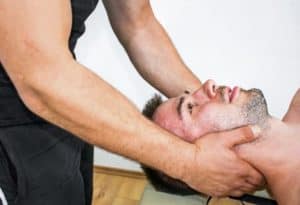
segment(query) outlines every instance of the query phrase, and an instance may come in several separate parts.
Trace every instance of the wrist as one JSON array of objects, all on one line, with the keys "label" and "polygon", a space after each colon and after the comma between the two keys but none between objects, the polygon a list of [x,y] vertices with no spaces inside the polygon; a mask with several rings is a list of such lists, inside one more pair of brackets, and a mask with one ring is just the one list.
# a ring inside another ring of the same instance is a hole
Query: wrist
[{"label": "wrist", "polygon": [[185,181],[189,175],[190,170],[192,170],[192,166],[194,166],[195,160],[196,150],[196,146],[193,144],[188,143],[184,141],[181,142],[183,143],[181,143],[174,148],[175,152],[174,161],[170,160],[171,168],[169,168],[170,174],[172,177],[180,180]]}]

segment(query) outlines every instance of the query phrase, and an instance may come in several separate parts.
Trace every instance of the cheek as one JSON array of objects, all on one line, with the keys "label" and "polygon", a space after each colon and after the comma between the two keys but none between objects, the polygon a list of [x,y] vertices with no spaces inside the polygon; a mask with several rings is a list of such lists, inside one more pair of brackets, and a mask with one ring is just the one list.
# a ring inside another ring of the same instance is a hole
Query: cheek
[{"label": "cheek", "polygon": [[200,136],[209,133],[222,130],[223,129],[228,127],[227,123],[229,119],[230,114],[230,110],[226,109],[223,109],[224,106],[213,104],[208,104],[204,106],[203,106],[193,114],[190,120],[189,124],[191,125],[190,128],[189,128],[194,136],[196,135]]},{"label": "cheek", "polygon": [[208,112],[204,111],[205,112],[202,112],[200,116],[199,114],[195,120],[195,127],[199,128],[195,130],[202,135],[212,132],[216,131],[216,122],[218,121],[215,117],[216,113],[212,112]]},{"label": "cheek", "polygon": [[208,129],[209,131],[211,126],[211,122],[210,118],[211,118],[210,114],[202,111],[201,112],[197,111],[198,112],[193,112],[193,114],[192,116],[188,116],[184,121],[184,126],[185,136],[186,136],[191,140],[189,141],[193,141],[198,138],[207,133]]},{"label": "cheek", "polygon": [[207,106],[201,113],[198,117],[200,118],[196,121],[203,123],[205,127],[207,132],[211,132],[220,131],[226,130],[238,127],[246,124],[244,119],[246,118],[242,116],[242,114],[240,108],[234,105],[219,105],[215,106],[211,105],[212,106]]},{"label": "cheek", "polygon": [[185,140],[184,131],[183,132],[182,128],[174,127],[170,127],[172,128],[167,129],[170,133],[174,134],[178,137],[184,140]]},{"label": "cheek", "polygon": [[196,111],[192,113],[191,120],[192,121],[197,125],[194,126],[200,126],[200,127],[204,125],[205,126],[209,126],[216,120],[216,116],[218,112],[218,111],[217,107],[209,104],[202,106],[194,110]]},{"label": "cheek", "polygon": [[160,126],[168,131],[174,135],[175,135],[180,138],[184,140],[186,140],[185,137],[183,129],[183,124],[180,122],[175,120],[173,121],[164,121],[164,123],[159,123]]}]

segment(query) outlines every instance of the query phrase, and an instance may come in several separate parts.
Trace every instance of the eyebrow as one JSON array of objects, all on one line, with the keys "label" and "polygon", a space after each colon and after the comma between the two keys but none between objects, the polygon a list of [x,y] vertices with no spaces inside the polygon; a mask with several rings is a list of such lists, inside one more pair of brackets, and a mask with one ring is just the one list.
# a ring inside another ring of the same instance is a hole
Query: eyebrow
[{"label": "eyebrow", "polygon": [[181,98],[180,96],[179,102],[176,109],[180,119],[182,119],[182,105],[185,99],[185,98],[183,95]]}]

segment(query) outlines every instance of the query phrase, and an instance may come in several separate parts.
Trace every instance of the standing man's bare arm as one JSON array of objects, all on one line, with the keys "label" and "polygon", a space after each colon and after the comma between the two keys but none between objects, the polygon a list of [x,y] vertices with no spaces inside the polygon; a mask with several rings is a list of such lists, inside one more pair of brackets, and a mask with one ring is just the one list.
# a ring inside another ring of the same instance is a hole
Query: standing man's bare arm
[{"label": "standing man's bare arm", "polygon": [[180,95],[186,90],[192,91],[199,88],[201,84],[200,80],[193,75],[193,74],[183,62],[173,44],[163,28],[154,16],[149,0],[142,0],[138,1],[134,0],[102,0],[107,10],[110,21],[114,30],[120,41],[123,45],[132,61],[140,74],[155,87],[169,97],[174,97]]},{"label": "standing man's bare arm", "polygon": [[[211,177],[207,177],[206,172],[200,174],[203,166],[201,159],[206,158],[205,154],[194,145],[182,141],[145,119],[131,102],[99,77],[74,60],[68,48],[68,42],[71,26],[71,6],[69,0],[45,0],[39,1],[25,0],[21,1],[11,0],[1,0],[0,5],[0,59],[24,103],[33,112],[45,119],[73,133],[86,141],[111,151],[139,161],[163,171],[173,177],[182,179],[195,188],[208,194],[219,195],[232,192],[241,194],[240,188],[245,182],[245,178],[250,178],[257,182],[260,178],[254,170],[243,164],[238,164],[236,171],[242,176],[232,175],[236,180],[236,184],[229,184],[227,179],[219,180],[223,172],[214,173]],[[177,84],[175,89],[167,90],[166,78],[161,78],[157,82],[153,83],[171,97],[181,90],[181,86],[185,87],[184,84]],[[181,73],[180,78],[174,77],[172,81],[186,82],[193,78],[190,72],[185,73],[183,67],[178,66],[175,77]],[[154,67],[148,68],[140,61],[142,73],[147,73],[146,71],[162,64],[153,63]],[[150,81],[159,77],[157,71],[149,71]],[[175,62],[177,52],[173,51],[169,58]],[[249,136],[241,133],[238,139]],[[151,64],[150,60],[141,60],[145,62]],[[244,141],[249,141],[246,137]]]},{"label": "standing man's bare arm", "polygon": [[[71,9],[69,0],[53,0],[35,1],[27,0],[17,3],[11,0],[2,0],[0,8],[0,59],[13,82],[20,96],[27,107],[35,113],[49,121],[72,132],[86,141],[109,150],[143,162],[169,172],[174,169],[164,162],[169,158],[183,160],[177,157],[176,151],[178,147],[186,148],[185,154],[191,155],[193,151],[192,146],[179,140],[156,127],[155,125],[143,118],[135,106],[122,95],[99,77],[74,60],[68,48],[68,42],[71,26]],[[173,171],[172,175],[180,177],[181,173]],[[163,158],[160,154],[160,150],[166,150]],[[192,156],[186,156],[186,160]]]}]

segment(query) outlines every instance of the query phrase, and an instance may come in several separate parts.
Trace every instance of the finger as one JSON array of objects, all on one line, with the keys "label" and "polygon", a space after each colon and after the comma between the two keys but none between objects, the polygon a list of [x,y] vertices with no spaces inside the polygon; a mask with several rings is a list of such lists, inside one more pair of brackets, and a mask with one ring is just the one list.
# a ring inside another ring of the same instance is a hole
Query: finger
[{"label": "finger", "polygon": [[256,191],[256,186],[248,182],[245,179],[241,178],[241,180],[237,180],[237,181],[234,185],[235,189],[234,187],[233,191],[234,189],[243,191],[245,193],[250,193],[254,191],[255,189]]},{"label": "finger", "polygon": [[238,171],[240,177],[244,180],[256,187],[261,187],[265,182],[264,176],[263,176],[261,172],[260,172],[249,164],[243,161],[240,161],[240,165],[241,165],[239,170]]},{"label": "finger", "polygon": [[215,197],[224,197],[229,195],[229,191],[233,189],[225,185],[217,185],[219,186],[215,186],[213,189],[209,194],[210,196]]},{"label": "finger", "polygon": [[253,133],[250,127],[249,126],[243,127],[229,131],[223,134],[227,136],[222,138],[227,146],[232,148],[233,147],[237,145],[243,144],[246,143],[251,142],[256,139],[256,138]]},{"label": "finger", "polygon": [[245,184],[240,187],[239,190],[243,191],[245,193],[252,193],[256,191],[257,189],[255,188],[257,187],[249,183],[245,182]]},{"label": "finger", "polygon": [[256,188],[256,189],[260,188],[266,184],[265,178],[264,177],[260,172],[253,168],[252,168],[249,174],[249,177],[246,178],[247,182],[255,186]]},{"label": "finger", "polygon": [[250,178],[247,178],[247,182],[252,185],[255,186],[256,191],[257,190],[265,188],[267,184],[265,178],[257,179],[253,179],[252,177],[248,177]]},{"label": "finger", "polygon": [[232,191],[231,191],[229,195],[233,197],[239,197],[245,194],[244,193],[244,192],[240,190],[234,190]]},{"label": "finger", "polygon": [[267,182],[265,177],[264,177],[261,183],[262,184],[260,184],[255,188],[258,190],[262,190],[267,188]]}]

